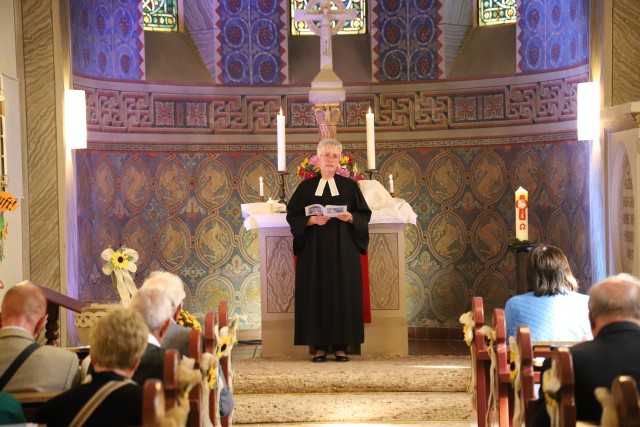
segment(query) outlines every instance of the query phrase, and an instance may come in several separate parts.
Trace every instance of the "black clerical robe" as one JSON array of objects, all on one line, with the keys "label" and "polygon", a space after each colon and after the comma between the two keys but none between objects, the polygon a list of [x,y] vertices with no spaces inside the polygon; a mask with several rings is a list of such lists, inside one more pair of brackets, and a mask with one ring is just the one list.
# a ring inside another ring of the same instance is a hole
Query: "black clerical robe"
[{"label": "black clerical robe", "polygon": [[[369,240],[368,224],[371,216],[371,212],[356,182],[348,178],[336,175],[334,178],[339,195],[331,197],[330,186],[326,184],[322,196],[314,196],[321,176],[308,179],[300,183],[287,206],[287,218],[293,237],[293,253],[297,256],[295,282],[295,322],[294,345],[304,345],[359,344],[364,342],[364,332],[362,294],[362,277],[360,265],[360,255],[366,253]],[[312,204],[331,205],[346,205],[348,210],[353,216],[353,224],[332,217],[324,226],[306,226],[308,218],[305,214],[305,207]]]}]

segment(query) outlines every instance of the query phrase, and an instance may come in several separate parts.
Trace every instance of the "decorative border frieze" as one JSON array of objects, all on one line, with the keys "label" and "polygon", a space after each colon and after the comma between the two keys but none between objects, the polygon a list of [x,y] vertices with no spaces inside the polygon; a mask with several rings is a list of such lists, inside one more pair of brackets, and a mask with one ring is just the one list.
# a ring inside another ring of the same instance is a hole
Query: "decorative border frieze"
[{"label": "decorative border frieze", "polygon": [[[421,131],[479,128],[542,124],[576,120],[577,84],[588,80],[588,73],[577,75],[538,82],[506,84],[479,88],[452,88],[447,84],[436,90],[417,90],[385,91],[385,85],[374,85],[374,93],[348,93],[337,125],[344,130],[365,128],[365,115],[370,106],[375,113],[377,131]],[[282,106],[287,116],[287,126],[290,131],[316,132],[317,127],[313,107],[306,94],[258,94],[171,93],[154,90],[146,91],[92,87],[87,84],[75,84],[76,88],[86,91],[88,129],[93,132],[130,133],[235,135],[274,134],[276,117]],[[93,81],[97,87],[102,82]]]}]

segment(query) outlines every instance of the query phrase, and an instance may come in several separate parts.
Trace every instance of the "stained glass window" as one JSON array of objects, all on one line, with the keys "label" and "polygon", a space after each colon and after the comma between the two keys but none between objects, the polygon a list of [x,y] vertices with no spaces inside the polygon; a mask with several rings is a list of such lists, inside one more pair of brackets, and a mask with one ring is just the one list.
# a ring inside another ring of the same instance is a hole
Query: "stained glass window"
[{"label": "stained glass window", "polygon": [[[356,10],[356,19],[346,21],[342,29],[338,31],[338,34],[362,34],[366,33],[366,20],[367,0],[342,0],[346,8]],[[291,29],[292,35],[313,35],[306,22],[298,22],[294,20],[294,10],[305,10],[309,0],[290,0],[291,8]],[[319,3],[318,1],[313,9],[319,9]],[[333,3],[332,10],[339,9]],[[335,25],[336,21],[332,21],[332,25]],[[316,24],[320,24],[319,20]]]},{"label": "stained glass window", "polygon": [[479,0],[478,14],[480,26],[484,26],[509,23],[516,23],[516,0]]},{"label": "stained glass window", "polygon": [[174,31],[178,31],[178,0],[143,0],[143,9],[144,29],[147,30]]}]

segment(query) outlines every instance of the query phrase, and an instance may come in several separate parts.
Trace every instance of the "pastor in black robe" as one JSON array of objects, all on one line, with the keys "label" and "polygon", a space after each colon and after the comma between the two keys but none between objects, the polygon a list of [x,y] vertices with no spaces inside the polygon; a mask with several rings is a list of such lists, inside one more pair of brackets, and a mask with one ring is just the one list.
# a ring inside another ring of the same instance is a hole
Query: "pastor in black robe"
[{"label": "pastor in black robe", "polygon": [[[331,197],[330,186],[326,184],[322,196],[314,196],[320,180],[320,175],[301,182],[287,206],[287,218],[293,237],[293,253],[297,256],[295,280],[295,322],[294,345],[337,345],[360,344],[364,342],[364,332],[360,254],[366,254],[369,240],[368,224],[371,216],[371,212],[356,182],[336,174],[334,178],[339,195]],[[331,205],[346,205],[348,210],[353,216],[353,224],[332,217],[325,225],[307,225],[308,218],[305,214],[305,207],[312,204]]]}]

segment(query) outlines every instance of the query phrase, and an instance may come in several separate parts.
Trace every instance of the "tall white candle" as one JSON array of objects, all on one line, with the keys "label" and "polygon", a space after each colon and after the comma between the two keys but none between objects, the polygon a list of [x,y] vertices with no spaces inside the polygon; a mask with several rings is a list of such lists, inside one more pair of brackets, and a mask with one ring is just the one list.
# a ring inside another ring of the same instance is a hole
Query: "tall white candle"
[{"label": "tall white candle", "polygon": [[282,108],[277,116],[277,155],[278,171],[282,172],[286,172],[286,160],[285,137],[285,118],[283,114],[282,113]]},{"label": "tall white candle", "polygon": [[515,210],[516,238],[520,240],[528,240],[528,192],[520,186],[515,193]]},{"label": "tall white candle", "polygon": [[374,115],[369,108],[369,111],[366,115],[366,125],[367,147],[367,166],[369,170],[374,170],[376,166],[375,155],[375,142],[374,119]]},{"label": "tall white candle", "polygon": [[264,177],[260,176],[259,181],[259,196],[261,197],[265,196],[264,195],[263,178]]},{"label": "tall white candle", "polygon": [[389,191],[390,193],[394,193],[394,188],[393,175],[391,174],[389,174]]}]

